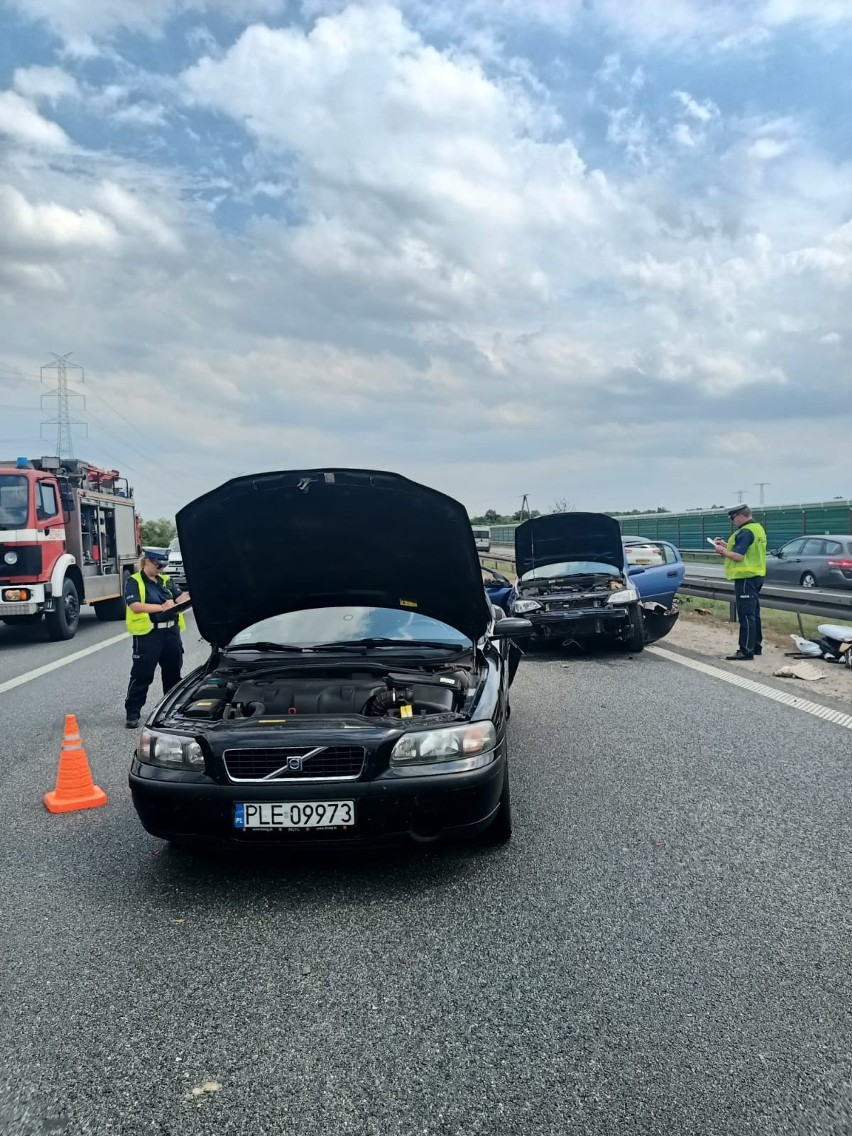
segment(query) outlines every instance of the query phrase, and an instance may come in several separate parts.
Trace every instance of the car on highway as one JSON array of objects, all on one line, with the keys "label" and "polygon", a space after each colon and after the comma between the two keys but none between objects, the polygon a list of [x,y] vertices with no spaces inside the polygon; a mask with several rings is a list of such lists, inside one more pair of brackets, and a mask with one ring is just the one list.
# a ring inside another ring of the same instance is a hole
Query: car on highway
[{"label": "car on highway", "polygon": [[179,540],[176,536],[170,543],[168,550],[168,561],[166,569],[166,573],[171,577],[180,589],[184,589],[187,582]]},{"label": "car on highway", "polygon": [[806,536],[795,539],[767,553],[766,581],[786,585],[799,585],[809,588],[852,589],[852,536],[847,534],[837,535],[826,534],[818,536]]},{"label": "car on highway", "polygon": [[[616,543],[615,522],[608,518],[604,523],[610,559],[603,575],[593,563],[591,575],[599,577],[597,585],[590,590],[581,585],[588,582],[589,566],[573,561],[563,586],[551,588],[546,600],[530,595],[523,578],[515,585],[497,569],[482,567],[483,581],[491,602],[509,613],[518,614],[518,602],[526,617],[537,626],[534,638],[547,639],[569,632],[562,639],[586,640],[602,635],[626,644],[623,621],[619,634],[619,613],[608,615],[606,611],[616,605],[606,604],[607,576],[612,570],[627,578],[637,595],[623,607],[622,622],[637,604],[644,630],[643,644],[658,640],[670,632],[679,616],[676,594],[685,579],[685,565],[679,552],[671,543],[630,536],[621,536],[621,554]],[[602,514],[570,513],[535,519],[544,522],[550,538],[544,542],[538,537],[537,556],[570,554],[578,548],[576,532],[584,530],[589,524],[600,527]],[[553,568],[561,570],[558,562],[534,569],[537,591],[543,592],[542,580],[557,580]],[[630,649],[640,650],[638,632]],[[525,597],[544,607],[534,608],[523,601]],[[582,548],[588,551],[588,542],[581,543]],[[603,606],[605,610],[603,616],[596,611]],[[568,590],[568,597],[558,593]],[[605,622],[614,619],[612,627]],[[553,543],[561,532],[561,540]]]},{"label": "car on highway", "polygon": [[153,711],[141,732],[129,775],[133,802],[144,827],[153,835],[184,844],[207,839],[241,845],[348,847],[458,837],[505,843],[511,834],[508,746],[509,689],[522,654],[512,640],[531,631],[526,619],[496,619],[484,589],[474,539],[464,507],[450,497],[391,473],[347,469],[287,471],[240,477],[184,506],[176,518],[198,630],[211,646],[208,660],[173,689]]}]

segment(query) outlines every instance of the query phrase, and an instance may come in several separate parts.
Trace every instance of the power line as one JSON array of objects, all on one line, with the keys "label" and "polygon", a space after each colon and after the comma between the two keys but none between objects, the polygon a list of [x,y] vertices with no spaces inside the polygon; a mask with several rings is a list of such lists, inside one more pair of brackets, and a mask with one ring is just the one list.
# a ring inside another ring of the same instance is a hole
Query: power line
[{"label": "power line", "polygon": [[760,495],[759,502],[760,506],[763,506],[765,500],[764,495],[764,491],[765,487],[771,484],[767,482],[761,482],[755,483],[760,491]]}]

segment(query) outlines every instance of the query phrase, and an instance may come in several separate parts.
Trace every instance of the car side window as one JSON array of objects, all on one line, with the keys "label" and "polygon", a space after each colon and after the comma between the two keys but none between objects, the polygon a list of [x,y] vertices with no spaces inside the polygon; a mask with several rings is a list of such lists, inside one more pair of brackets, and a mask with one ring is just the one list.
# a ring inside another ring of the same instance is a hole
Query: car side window
[{"label": "car side window", "polygon": [[815,538],[811,538],[804,541],[804,545],[802,550],[802,554],[808,556],[818,556],[823,554],[825,545],[825,541]]},{"label": "car side window", "polygon": [[785,556],[800,554],[805,543],[804,539],[797,539],[782,546],[781,551]]},{"label": "car side window", "polygon": [[843,546],[840,542],[826,541],[825,544],[825,554],[833,556],[842,554],[843,550]]},{"label": "car side window", "polygon": [[659,546],[664,554],[666,564],[671,564],[678,563],[678,557],[676,551],[670,544],[663,543]]},{"label": "car side window", "polygon": [[58,508],[55,490],[53,486],[39,481],[38,486],[37,509],[37,515],[39,520],[50,520],[58,515]]}]

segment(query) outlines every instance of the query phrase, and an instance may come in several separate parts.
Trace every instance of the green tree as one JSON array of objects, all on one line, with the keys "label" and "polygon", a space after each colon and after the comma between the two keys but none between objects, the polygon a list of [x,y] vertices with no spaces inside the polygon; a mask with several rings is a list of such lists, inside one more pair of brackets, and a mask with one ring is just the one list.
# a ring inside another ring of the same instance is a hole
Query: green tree
[{"label": "green tree", "polygon": [[174,522],[164,518],[143,521],[141,525],[141,541],[143,546],[154,547],[167,547],[176,534],[176,528]]}]

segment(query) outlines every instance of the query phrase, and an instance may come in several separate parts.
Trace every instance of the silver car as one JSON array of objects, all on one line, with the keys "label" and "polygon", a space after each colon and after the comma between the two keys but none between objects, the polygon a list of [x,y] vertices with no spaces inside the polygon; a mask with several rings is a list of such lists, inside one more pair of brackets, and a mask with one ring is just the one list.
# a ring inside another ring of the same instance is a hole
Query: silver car
[{"label": "silver car", "polygon": [[767,554],[767,581],[789,585],[800,585],[804,587],[839,588],[852,589],[852,535],[825,535],[800,537]]}]

